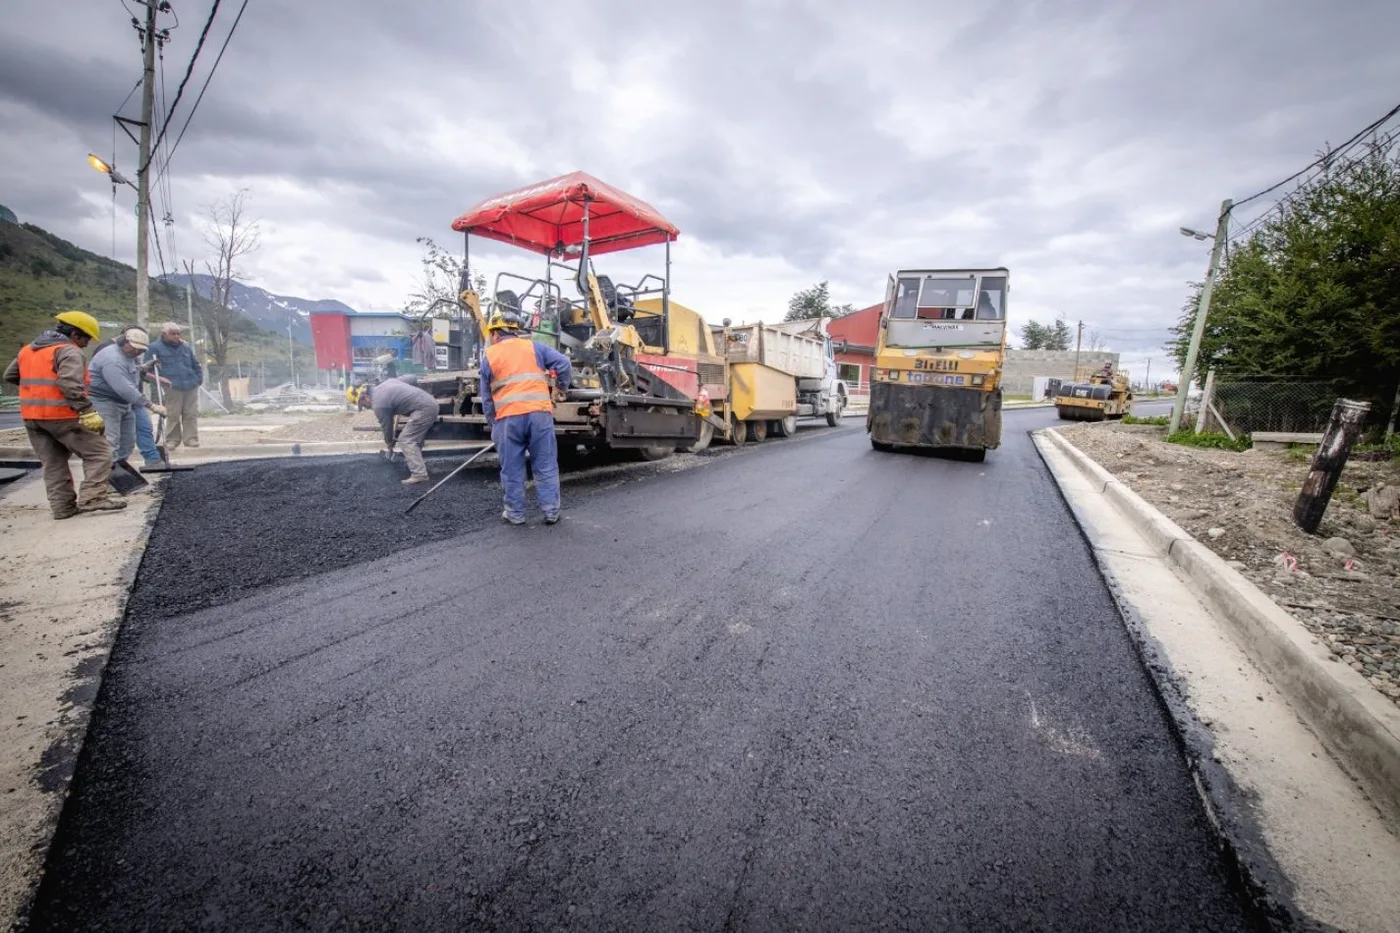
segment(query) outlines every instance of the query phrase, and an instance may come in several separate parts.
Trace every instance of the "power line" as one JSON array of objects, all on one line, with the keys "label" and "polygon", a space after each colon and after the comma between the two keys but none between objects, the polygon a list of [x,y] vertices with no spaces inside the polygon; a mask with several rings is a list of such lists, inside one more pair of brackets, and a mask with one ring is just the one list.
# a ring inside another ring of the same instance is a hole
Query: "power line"
[{"label": "power line", "polygon": [[[1354,138],[1350,142],[1329,152],[1327,156],[1327,165],[1310,177],[1299,184],[1297,188],[1282,197],[1271,206],[1244,225],[1230,237],[1232,241],[1242,239],[1262,227],[1275,212],[1281,212],[1297,198],[1306,193],[1330,176],[1334,169],[1345,171],[1355,165],[1358,159],[1347,160],[1338,165],[1338,160],[1369,141],[1363,138]],[[1397,133],[1393,132],[1374,140],[1374,144],[1387,151],[1397,142]]]},{"label": "power line", "polygon": [[175,143],[171,148],[167,160],[167,165],[177,149],[212,79],[248,4],[248,0],[244,0],[217,57],[185,122],[182,126]]},{"label": "power line", "polygon": [[[1275,190],[1304,175],[1313,169],[1331,162],[1337,150],[1330,150],[1301,170],[1273,185],[1245,198],[1234,200],[1234,207],[1239,207]],[[1357,141],[1380,127],[1400,113],[1400,104],[1398,104],[1383,116],[1359,131],[1338,149],[1349,147]]]},{"label": "power line", "polygon": [[[214,0],[211,10],[202,30],[193,53],[177,90],[175,98],[162,123],[160,133],[152,148],[153,153],[159,148],[169,124],[180,101],[184,90],[190,78],[205,41],[211,28],[221,0]],[[141,166],[141,173],[145,172],[153,156],[148,156],[146,165]],[[156,0],[146,0],[146,2],[156,2]]]}]

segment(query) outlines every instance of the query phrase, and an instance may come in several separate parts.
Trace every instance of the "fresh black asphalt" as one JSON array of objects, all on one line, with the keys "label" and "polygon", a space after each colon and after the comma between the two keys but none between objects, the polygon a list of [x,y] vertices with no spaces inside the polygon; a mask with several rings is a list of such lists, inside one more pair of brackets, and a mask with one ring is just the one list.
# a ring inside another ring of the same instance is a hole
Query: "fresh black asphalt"
[{"label": "fresh black asphalt", "polygon": [[557,526],[504,527],[490,470],[471,471],[405,519],[396,470],[372,460],[231,464],[174,475],[110,663],[33,918],[35,930],[874,930],[1234,930],[1248,928],[1168,725],[1080,535],[1025,433],[1052,414],[1008,412],[1006,442],[982,464],[873,451],[856,425],[714,455],[693,470],[647,467],[581,477],[565,486],[566,520]]}]

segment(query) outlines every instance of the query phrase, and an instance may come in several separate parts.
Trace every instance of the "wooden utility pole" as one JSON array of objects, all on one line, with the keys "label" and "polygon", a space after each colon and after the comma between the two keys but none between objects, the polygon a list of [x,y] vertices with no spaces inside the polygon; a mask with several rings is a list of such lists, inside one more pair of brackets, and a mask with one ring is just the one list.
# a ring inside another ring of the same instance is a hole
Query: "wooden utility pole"
[{"label": "wooden utility pole", "polygon": [[1077,325],[1075,359],[1073,381],[1080,382],[1079,370],[1080,362],[1080,354],[1082,339],[1082,334],[1084,325],[1081,319]]},{"label": "wooden utility pole", "polygon": [[1308,476],[1295,503],[1293,516],[1298,526],[1308,533],[1316,532],[1366,416],[1370,409],[1370,403],[1339,399],[1335,403],[1321,442],[1314,456]]},{"label": "wooden utility pole", "polygon": [[1213,290],[1223,250],[1228,237],[1228,229],[1232,200],[1227,198],[1222,202],[1207,276],[1202,289],[1186,359],[1180,375],[1176,399],[1170,421],[1169,434],[1174,434],[1179,430],[1190,385],[1194,377],[1197,358],[1203,336]]},{"label": "wooden utility pole", "polygon": [[140,128],[138,162],[137,244],[136,267],[137,272],[136,321],[138,328],[147,329],[149,320],[149,282],[148,257],[151,209],[150,202],[150,169],[151,134],[154,119],[155,63],[157,44],[160,40],[156,31],[156,18],[160,0],[142,0],[146,8],[144,29],[142,33],[144,64],[142,87],[142,111]]}]

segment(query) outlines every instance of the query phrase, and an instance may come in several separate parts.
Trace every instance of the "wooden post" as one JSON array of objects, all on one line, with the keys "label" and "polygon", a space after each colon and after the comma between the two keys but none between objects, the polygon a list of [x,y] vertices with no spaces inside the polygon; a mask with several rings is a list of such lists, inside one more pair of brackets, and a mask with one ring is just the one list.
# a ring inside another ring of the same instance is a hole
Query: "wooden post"
[{"label": "wooden post", "polygon": [[1203,388],[1197,419],[1195,425],[1194,433],[1198,434],[1202,433],[1205,427],[1208,411],[1212,401],[1215,379],[1215,371],[1212,367],[1208,372]]},{"label": "wooden post", "polygon": [[1293,514],[1296,524],[1308,533],[1315,533],[1319,525],[1370,407],[1369,403],[1338,399],[1334,406],[1321,442],[1314,456],[1309,474],[1295,503]]}]

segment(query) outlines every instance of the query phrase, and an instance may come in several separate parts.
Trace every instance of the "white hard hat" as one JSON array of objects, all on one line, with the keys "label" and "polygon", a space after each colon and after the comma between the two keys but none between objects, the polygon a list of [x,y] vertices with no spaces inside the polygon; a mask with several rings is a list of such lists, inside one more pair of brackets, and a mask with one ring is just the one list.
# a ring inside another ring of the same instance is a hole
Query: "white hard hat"
[{"label": "white hard hat", "polygon": [[135,348],[142,350],[148,349],[149,345],[149,338],[147,332],[143,329],[139,327],[130,327],[123,332],[123,336],[127,344]]}]

